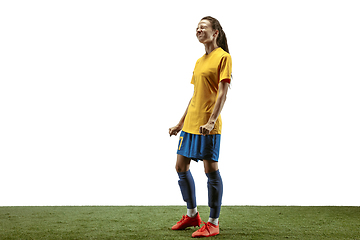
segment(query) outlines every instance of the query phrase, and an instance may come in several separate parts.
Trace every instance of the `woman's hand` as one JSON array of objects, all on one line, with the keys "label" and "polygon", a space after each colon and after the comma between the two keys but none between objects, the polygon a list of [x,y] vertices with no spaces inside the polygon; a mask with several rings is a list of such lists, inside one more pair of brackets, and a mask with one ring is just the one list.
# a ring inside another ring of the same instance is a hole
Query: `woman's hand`
[{"label": "woman's hand", "polygon": [[199,133],[205,136],[206,135],[211,134],[209,133],[213,130],[215,123],[210,123],[208,122],[207,124],[200,126]]},{"label": "woman's hand", "polygon": [[180,130],[181,132],[182,126],[177,125],[171,128],[169,128],[169,131],[170,137],[173,135],[177,136],[175,135],[177,135]]}]

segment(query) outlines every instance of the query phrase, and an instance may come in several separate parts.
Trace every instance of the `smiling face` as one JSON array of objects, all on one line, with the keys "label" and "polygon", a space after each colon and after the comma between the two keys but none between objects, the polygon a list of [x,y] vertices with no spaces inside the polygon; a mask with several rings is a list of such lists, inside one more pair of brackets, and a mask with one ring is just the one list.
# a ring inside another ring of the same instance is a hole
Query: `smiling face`
[{"label": "smiling face", "polygon": [[214,30],[212,29],[210,21],[206,20],[201,20],[198,25],[197,29],[196,30],[196,36],[200,42],[204,44],[208,43],[212,43],[214,40],[216,43],[216,38],[218,34],[218,30]]}]

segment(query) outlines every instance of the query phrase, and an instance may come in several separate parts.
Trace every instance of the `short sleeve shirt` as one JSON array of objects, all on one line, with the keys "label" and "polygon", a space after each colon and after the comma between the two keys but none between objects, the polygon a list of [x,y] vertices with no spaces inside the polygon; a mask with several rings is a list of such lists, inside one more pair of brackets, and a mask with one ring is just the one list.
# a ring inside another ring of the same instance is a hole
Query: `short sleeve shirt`
[{"label": "short sleeve shirt", "polygon": [[[197,60],[191,82],[194,86],[194,94],[190,103],[182,131],[194,134],[200,134],[199,132],[200,126],[205,125],[208,121],[213,111],[218,94],[219,83],[223,80],[227,80],[231,79],[232,67],[232,63],[231,56],[220,47],[214,50],[210,53],[204,55]],[[215,124],[214,128],[209,134],[221,134],[222,123],[220,115]]]}]

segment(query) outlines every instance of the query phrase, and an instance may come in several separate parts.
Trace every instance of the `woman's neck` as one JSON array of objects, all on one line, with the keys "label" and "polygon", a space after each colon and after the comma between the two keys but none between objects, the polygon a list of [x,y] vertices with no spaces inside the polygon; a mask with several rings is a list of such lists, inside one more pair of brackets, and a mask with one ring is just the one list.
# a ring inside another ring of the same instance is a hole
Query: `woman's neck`
[{"label": "woman's neck", "polygon": [[217,48],[218,48],[218,44],[217,46],[216,42],[210,42],[212,43],[204,44],[205,46],[206,55],[210,54],[211,52]]}]

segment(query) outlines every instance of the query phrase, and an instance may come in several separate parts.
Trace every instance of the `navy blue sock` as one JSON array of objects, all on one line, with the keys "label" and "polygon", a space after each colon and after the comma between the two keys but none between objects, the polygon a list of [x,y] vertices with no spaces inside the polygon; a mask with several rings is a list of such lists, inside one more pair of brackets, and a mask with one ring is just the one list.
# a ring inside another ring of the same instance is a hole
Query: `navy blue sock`
[{"label": "navy blue sock", "polygon": [[207,182],[208,188],[208,205],[210,208],[210,218],[219,218],[222,200],[223,190],[223,185],[221,176],[219,170],[217,170],[217,171],[209,173],[205,173],[208,178],[208,184]]},{"label": "navy blue sock", "polygon": [[187,172],[178,172],[179,178],[180,179],[178,182],[183,198],[183,199],[187,204],[187,208],[190,209],[197,207],[196,202],[195,189],[195,185],[193,177],[189,169]]}]

